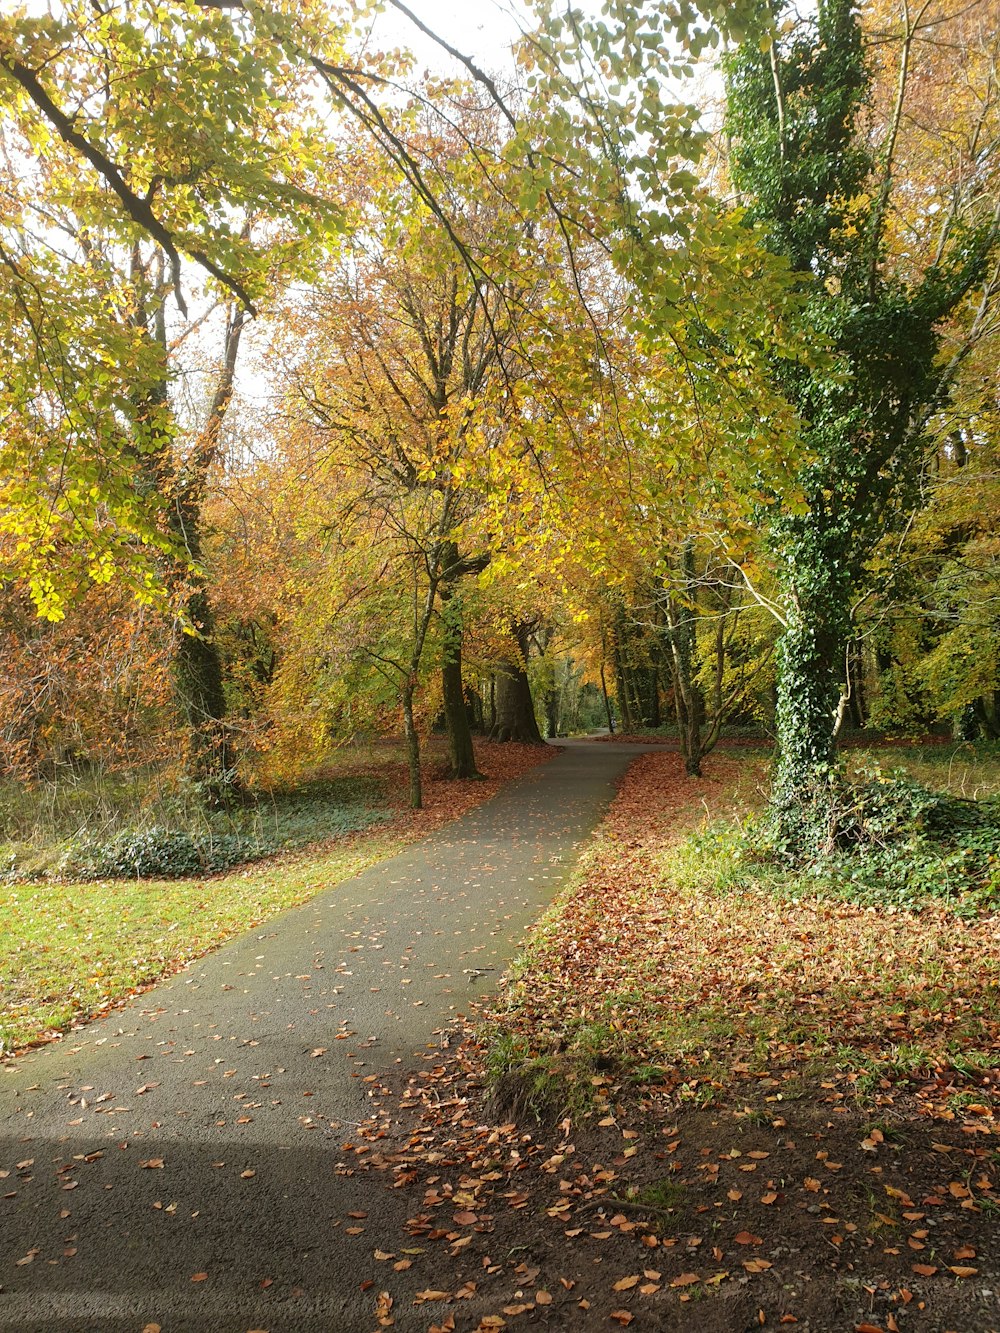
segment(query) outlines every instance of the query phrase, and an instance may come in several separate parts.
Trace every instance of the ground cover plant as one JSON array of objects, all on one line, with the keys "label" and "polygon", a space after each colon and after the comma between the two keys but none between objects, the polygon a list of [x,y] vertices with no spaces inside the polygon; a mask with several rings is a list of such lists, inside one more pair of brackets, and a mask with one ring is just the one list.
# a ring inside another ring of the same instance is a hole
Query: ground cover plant
[{"label": "ground cover plant", "polygon": [[240,799],[221,806],[209,806],[183,783],[157,772],[94,773],[70,774],[26,788],[10,780],[0,790],[0,823],[6,835],[0,846],[0,867],[7,882],[53,879],[165,878],[214,873],[279,851],[296,849],[330,836],[355,832],[390,818],[389,804],[382,796],[383,781],[349,750],[341,759],[290,787],[249,788]]},{"label": "ground cover plant", "polygon": [[232,937],[346,879],[497,793],[498,788],[555,753],[538,747],[481,743],[477,747],[484,780],[455,783],[431,777],[424,809],[415,812],[404,806],[405,764],[391,750],[381,760],[367,760],[351,774],[318,785],[321,791],[348,789],[375,793],[378,802],[345,830],[337,815],[342,807],[321,805],[306,825],[309,845],[283,851],[229,873],[206,878],[200,865],[197,877],[164,878],[131,873],[128,877],[6,883],[0,895],[0,1055],[51,1038],[97,1014]]},{"label": "ground cover plant", "polygon": [[380,1110],[345,1149],[344,1169],[384,1171],[414,1195],[409,1237],[383,1241],[368,1265],[375,1307],[391,1261],[448,1267],[422,1294],[435,1329],[608,1326],[662,1329],[780,1327],[882,1331],[995,1329],[1000,1181],[996,1143],[1000,1105],[1000,953],[994,908],[961,917],[940,900],[913,910],[842,902],[776,881],[714,880],[699,824],[760,804],[765,758],[714,757],[702,782],[685,779],[680,755],[660,752],[638,758],[575,878],[539,928],[501,996],[458,1056],[439,1051],[402,1094],[385,1087]]}]

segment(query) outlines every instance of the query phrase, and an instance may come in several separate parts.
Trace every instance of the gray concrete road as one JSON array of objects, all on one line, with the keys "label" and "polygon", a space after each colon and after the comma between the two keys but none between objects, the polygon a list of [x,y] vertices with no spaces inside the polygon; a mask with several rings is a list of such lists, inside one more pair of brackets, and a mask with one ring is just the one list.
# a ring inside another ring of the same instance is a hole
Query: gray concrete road
[{"label": "gray concrete road", "polygon": [[[368,1333],[375,1325],[372,1297],[359,1292],[364,1278],[384,1276],[371,1257],[382,1234],[397,1234],[411,1204],[378,1175],[354,1176],[341,1144],[371,1111],[370,1091],[387,1072],[416,1068],[477,996],[491,989],[524,932],[549,902],[612,796],[615,781],[642,748],[570,742],[564,752],[485,805],[411,848],[218,950],[107,1018],[0,1068],[0,1329],[5,1333],[135,1333],[153,1324],[167,1333],[310,1333]],[[427,1325],[398,1304],[397,1333]],[[431,1277],[417,1261],[408,1275],[415,1291]]]}]

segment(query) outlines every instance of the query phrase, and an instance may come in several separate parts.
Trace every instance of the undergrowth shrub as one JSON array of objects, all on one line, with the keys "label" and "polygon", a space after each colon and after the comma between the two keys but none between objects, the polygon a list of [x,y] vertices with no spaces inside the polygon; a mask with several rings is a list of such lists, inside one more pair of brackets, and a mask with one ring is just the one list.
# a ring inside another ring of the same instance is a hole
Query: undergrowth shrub
[{"label": "undergrowth shrub", "polygon": [[40,850],[28,844],[8,844],[0,850],[0,880],[10,883],[54,879],[90,881],[110,879],[186,878],[223,873],[233,867],[283,851],[294,850],[310,844],[364,830],[389,818],[387,809],[359,804],[329,805],[316,794],[309,799],[289,801],[275,809],[243,812],[241,822],[230,821],[224,829],[181,829],[157,823],[123,829],[106,838],[83,835],[64,842],[58,850],[50,847]]},{"label": "undergrowth shrub", "polygon": [[84,839],[71,845],[66,855],[64,869],[68,875],[85,880],[151,878],[182,878],[199,874],[203,868],[196,841],[189,833],[153,826],[145,829],[122,833],[105,843]]},{"label": "undergrowth shrub", "polygon": [[862,903],[913,907],[931,898],[959,902],[969,910],[1000,900],[1000,800],[976,801],[929,789],[901,771],[884,772],[875,768],[850,781],[838,775],[823,796],[791,817],[785,808],[779,820],[771,820],[766,813],[741,826],[714,824],[693,836],[687,853],[688,879],[697,878],[709,888],[724,890],[755,883],[794,893],[819,891]]}]

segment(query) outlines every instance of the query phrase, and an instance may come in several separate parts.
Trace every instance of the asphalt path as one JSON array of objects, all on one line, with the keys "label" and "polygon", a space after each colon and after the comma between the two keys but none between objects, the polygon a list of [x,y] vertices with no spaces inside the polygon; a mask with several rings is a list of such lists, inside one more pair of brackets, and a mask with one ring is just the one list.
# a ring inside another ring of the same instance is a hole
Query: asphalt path
[{"label": "asphalt path", "polygon": [[[359,1290],[366,1277],[383,1277],[372,1257],[381,1236],[397,1233],[411,1203],[372,1174],[355,1176],[341,1145],[371,1112],[373,1087],[430,1059],[476,998],[492,989],[523,935],[552,898],[613,795],[615,781],[643,747],[569,742],[562,753],[480,807],[419,843],[219,949],[105,1018],[0,1068],[0,1330],[9,1333],[135,1333],[156,1324],[165,1333],[312,1333],[368,1333],[374,1326],[372,1298]],[[398,1315],[397,1333],[426,1323]],[[414,1264],[414,1288],[435,1277]]]}]

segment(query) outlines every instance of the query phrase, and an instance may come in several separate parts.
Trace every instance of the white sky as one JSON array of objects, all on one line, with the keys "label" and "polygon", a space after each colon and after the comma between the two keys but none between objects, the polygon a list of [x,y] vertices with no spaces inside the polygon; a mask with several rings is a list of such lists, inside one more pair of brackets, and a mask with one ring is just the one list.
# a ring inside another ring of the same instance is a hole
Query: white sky
[{"label": "white sky", "polygon": [[[533,26],[523,6],[511,0],[408,0],[408,7],[426,26],[464,54],[489,68],[498,68],[510,61],[510,47],[523,26]],[[402,15],[391,7],[378,21],[377,34],[387,33],[386,40],[412,49],[419,59],[439,69],[449,59],[442,50],[422,34]]]}]

